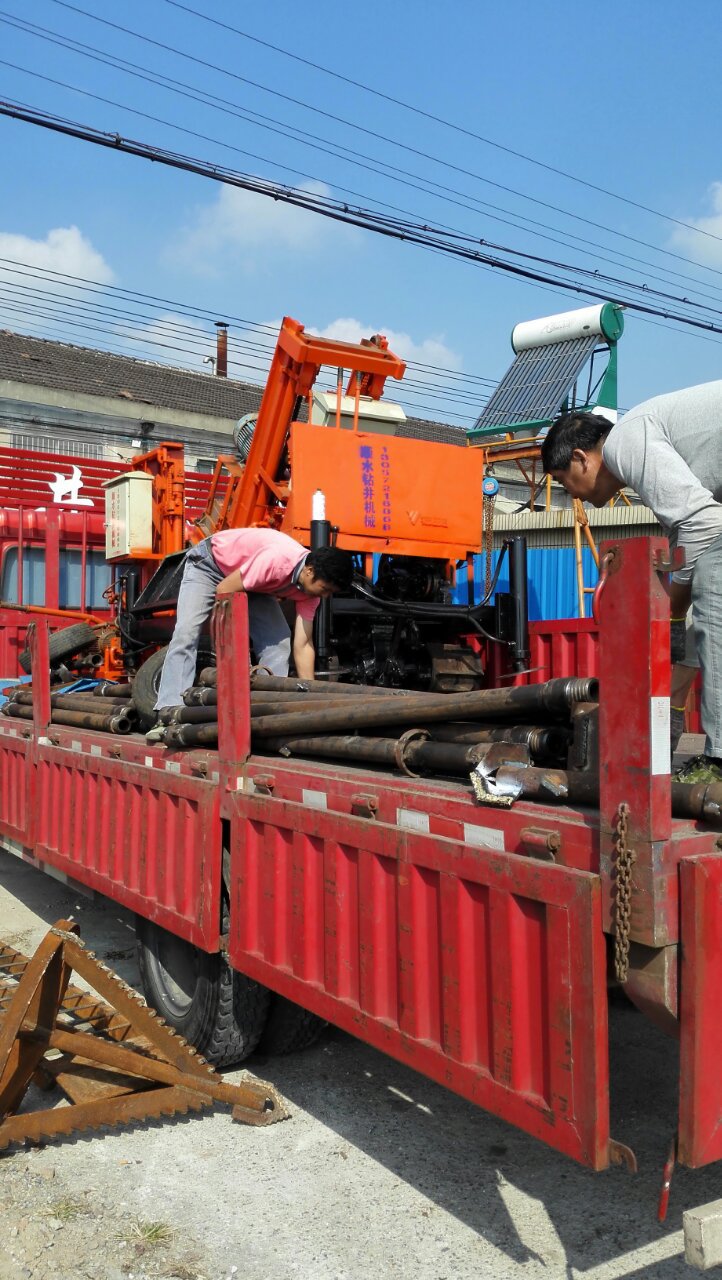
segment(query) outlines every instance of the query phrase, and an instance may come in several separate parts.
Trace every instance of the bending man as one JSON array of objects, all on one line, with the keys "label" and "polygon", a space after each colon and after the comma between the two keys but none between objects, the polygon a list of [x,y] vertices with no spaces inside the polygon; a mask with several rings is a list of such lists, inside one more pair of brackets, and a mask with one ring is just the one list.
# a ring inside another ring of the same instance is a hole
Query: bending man
[{"label": "bending man", "polygon": [[566,413],[550,428],[541,450],[544,469],[562,484],[570,494],[601,508],[624,486],[633,489],[661,523],[672,545],[684,549],[686,566],[672,575],[670,594],[674,661],[684,654],[684,618],[691,602],[695,640],[703,679],[701,718],[706,737],[705,754],[690,762],[676,777],[687,782],[722,781],[722,380],[655,397],[628,412],[613,427],[604,417],[591,413]]},{"label": "bending man", "polygon": [[[200,635],[217,598],[242,590],[248,593],[250,635],[257,662],[276,675],[287,676],[291,651],[291,632],[278,600],[292,600],[297,608],[293,636],[293,659],[298,676],[305,679],[314,676],[313,619],[321,599],[329,597],[336,591],[350,589],[353,567],[351,554],[335,548],[322,548],[309,552],[300,543],[278,531],[261,528],[244,528],[219,532],[192,547],[187,555],[177,603],[177,620],[163,668],[155,710],[181,705],[183,692],[194,684]],[[150,740],[161,740],[164,726],[157,725],[145,736]]]}]

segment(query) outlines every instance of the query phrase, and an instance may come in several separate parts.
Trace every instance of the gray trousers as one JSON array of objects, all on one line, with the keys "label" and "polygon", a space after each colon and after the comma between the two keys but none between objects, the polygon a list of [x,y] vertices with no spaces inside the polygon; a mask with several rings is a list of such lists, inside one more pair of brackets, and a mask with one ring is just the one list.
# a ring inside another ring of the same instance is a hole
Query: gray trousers
[{"label": "gray trousers", "polygon": [[705,754],[722,759],[722,536],[712,543],[696,562],[692,579],[692,613],[695,639],[702,675],[701,721],[706,737]]},{"label": "gray trousers", "polygon": [[[221,571],[212,556],[209,538],[191,548],[187,555],[178,598],[176,624],[162,671],[156,706],[157,710],[182,704],[182,694],[194,684],[199,643],[202,629],[212,610],[216,596],[216,588],[226,575]],[[274,597],[248,592],[249,626],[251,641],[258,663],[276,675],[287,676],[291,650],[291,632],[278,602]]]}]

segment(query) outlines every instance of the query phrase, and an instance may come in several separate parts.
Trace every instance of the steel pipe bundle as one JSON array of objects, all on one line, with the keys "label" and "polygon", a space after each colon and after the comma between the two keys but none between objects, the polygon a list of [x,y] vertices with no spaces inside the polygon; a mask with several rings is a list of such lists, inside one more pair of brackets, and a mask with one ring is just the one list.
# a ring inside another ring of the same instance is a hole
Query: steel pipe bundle
[{"label": "steel pipe bundle", "polygon": [[[51,723],[117,734],[128,734],[137,727],[137,713],[129,697],[101,695],[96,697],[95,691],[65,692],[55,689],[50,694]],[[33,686],[23,685],[16,688],[2,709],[3,715],[26,720],[33,720]],[[108,685],[115,692],[124,686]]]},{"label": "steel pipe bundle", "polygon": [[[132,704],[127,699],[111,698],[104,698],[101,703],[90,693],[56,693],[50,695],[51,707],[57,707],[68,710],[86,710],[94,714],[103,714],[117,708],[122,709],[131,709]],[[32,705],[33,701],[32,691],[28,689],[20,689],[14,694],[12,701],[21,704]]]},{"label": "steel pipe bundle", "polygon": [[380,726],[416,726],[435,722],[466,719],[486,721],[512,719],[531,714],[568,715],[574,703],[592,701],[598,692],[597,680],[572,678],[552,680],[544,684],[455,694],[418,693],[387,697],[344,699],[345,704],[321,709],[310,705],[283,713],[260,716],[254,720],[254,733],[260,738],[284,734],[333,733],[338,730],[368,729]]},{"label": "steel pipe bundle", "polygon": [[[69,710],[53,707],[51,711],[51,723],[67,725],[72,727],[109,732],[116,734],[126,734],[131,732],[134,727],[134,721],[126,711],[116,710],[104,715],[101,710],[95,715],[88,711]],[[17,702],[8,702],[2,709],[4,714],[10,717],[33,720],[33,710],[32,705]]]}]

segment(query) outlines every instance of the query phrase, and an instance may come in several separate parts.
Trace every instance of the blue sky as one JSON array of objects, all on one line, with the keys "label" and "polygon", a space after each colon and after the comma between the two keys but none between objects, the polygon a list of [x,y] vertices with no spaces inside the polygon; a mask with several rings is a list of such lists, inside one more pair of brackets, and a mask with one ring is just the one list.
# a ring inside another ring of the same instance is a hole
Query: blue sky
[{"label": "blue sky", "polygon": [[[600,270],[680,296],[701,295],[722,327],[722,160],[719,147],[721,30],[719,4],[704,0],[684,8],[669,0],[610,5],[459,2],[443,6],[400,0],[376,11],[329,3],[244,6],[221,0],[210,9],[188,0],[190,7],[460,126],[456,130],[390,103],[160,0],[127,0],[122,6],[79,0],[78,7],[191,56],[185,57],[118,31],[53,0],[4,0],[0,15],[0,95],[88,124],[288,184],[346,197],[366,206],[384,204],[514,249]],[[185,307],[272,325],[288,313],[315,331],[354,338],[381,328],[404,357],[494,382],[510,363],[509,335],[514,322],[582,305],[581,299],[354,229],[209,181],[0,117],[3,199],[0,208],[0,256],[170,300],[156,311],[106,293],[85,298],[129,313],[95,315],[95,337],[72,289],[18,276],[0,267],[0,323],[9,328],[201,367],[202,352],[213,352],[212,323],[185,315]],[[629,314],[620,352],[620,403],[625,407],[659,392],[720,376],[721,338]],[[488,391],[488,383],[413,370],[405,402],[409,411],[471,425]],[[259,379],[267,330],[243,332],[236,320],[231,327],[231,374]],[[8,16],[94,48],[89,58],[11,25]],[[114,101],[114,106],[30,75],[27,70]],[[614,199],[542,166],[561,170],[627,199]],[[182,95],[141,77],[172,77]],[[136,76],[96,60],[124,59]],[[387,167],[407,170],[406,184],[394,180]],[[219,110],[186,95],[213,95]],[[345,159],[327,152],[341,147],[358,153]],[[20,301],[19,282],[36,290]]]}]

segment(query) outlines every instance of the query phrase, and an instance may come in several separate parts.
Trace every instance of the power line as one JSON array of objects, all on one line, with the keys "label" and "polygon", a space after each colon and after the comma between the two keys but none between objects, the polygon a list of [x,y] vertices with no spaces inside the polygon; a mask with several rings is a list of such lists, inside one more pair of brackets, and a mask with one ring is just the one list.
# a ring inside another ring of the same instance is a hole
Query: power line
[{"label": "power line", "polygon": [[[301,191],[231,170],[224,166],[201,160],[76,123],[50,113],[4,101],[0,106],[0,114],[112,150],[129,154],[259,194],[395,240],[404,241],[479,265],[485,265],[523,279],[550,285],[561,291],[594,298],[603,297],[600,286],[617,285],[647,297],[660,296],[658,292],[628,281],[620,281],[603,273],[551,261],[500,246],[493,246],[498,252],[584,277],[581,281],[552,275],[517,261],[510,261],[476,249],[477,240],[469,235],[449,235],[437,225],[412,223],[399,219],[391,219],[367,209],[357,208],[323,195]],[[722,332],[721,328],[709,320],[640,302],[636,297],[617,297],[617,302],[641,313],[675,320],[679,323],[712,332]],[[677,306],[689,306],[689,299],[666,296]]]},{"label": "power line", "polygon": [[[210,142],[249,158],[259,160],[265,163],[273,163],[276,167],[311,181],[320,181],[317,176],[267,158],[216,137],[204,134],[177,123],[171,120],[167,120],[124,103],[117,101],[9,61],[0,58],[0,64],[45,82],[133,114],[139,117],[178,131],[205,142]],[[494,220],[519,230],[529,230],[511,218],[498,217],[498,213],[490,212],[500,207],[468,197],[474,204],[468,204],[465,199],[460,200],[449,197],[465,194],[436,183],[431,184],[438,189],[433,191],[421,183],[428,181],[420,175],[408,175],[408,171],[401,170],[382,161],[376,161],[371,165],[360,163],[325,147],[299,139],[303,144],[332,155],[346,162],[376,173],[380,164],[392,172],[383,175],[391,178],[391,180],[424,192],[444,201],[472,211],[481,210]],[[604,250],[605,246],[584,239],[569,232],[563,233],[568,238],[562,239],[535,229],[548,225],[516,214],[533,229],[531,234],[573,250],[577,247],[569,244],[569,238],[587,247]],[[672,285],[667,277],[656,274],[654,264],[619,250],[613,250],[618,256],[634,264],[652,268],[653,272],[650,278],[662,283]],[[699,289],[699,279],[668,268],[668,274],[677,279],[693,283],[699,296],[716,301],[720,299],[719,292],[716,296]],[[411,217],[416,216],[411,211],[371,198],[371,202],[374,206],[391,210]],[[233,111],[216,105],[211,101],[205,102],[205,98],[194,94],[193,99],[208,105],[213,109],[240,116],[240,118],[247,119],[246,113]],[[335,190],[369,201],[368,196],[333,183]],[[602,260],[617,266],[621,265],[616,258],[611,258],[602,252]],[[395,174],[419,177],[420,183],[406,181],[404,177],[396,177]],[[463,234],[459,229],[442,224],[445,229]],[[250,119],[249,123],[265,128],[270,127]],[[169,88],[160,81],[151,80],[162,88]],[[285,130],[272,129],[272,132],[285,134]],[[632,270],[641,274],[639,267],[635,265]],[[152,77],[141,76],[146,80]],[[171,92],[180,92],[173,88]],[[347,147],[341,150],[348,151]]]},{"label": "power line", "polygon": [[[144,346],[157,347],[196,358],[208,352],[210,335],[203,335],[196,329],[172,321],[78,300],[69,301],[62,296],[45,290],[30,290],[27,286],[6,284],[0,274],[0,313],[20,315],[24,318],[29,314],[93,334],[103,334],[116,340],[121,337]],[[477,416],[481,395],[470,399],[468,393],[454,387],[440,388],[424,380],[406,378],[395,391],[396,396],[407,403],[415,412],[422,408],[438,414],[439,406],[419,403],[419,399],[441,400],[447,415],[473,420]],[[257,377],[265,376],[275,346],[271,343],[259,343],[231,337],[229,341],[229,353],[250,354],[253,361],[232,359],[228,362],[235,367],[251,370]],[[129,331],[121,326],[129,321],[136,324],[149,324],[150,330]],[[474,408],[474,415],[461,412],[463,407]],[[112,327],[106,329],[98,321],[98,317]]]},{"label": "power line", "polygon": [[[0,284],[7,273],[35,280],[52,277],[51,283],[60,282],[65,287],[95,295],[109,293],[115,295],[119,301],[129,299],[131,305],[141,306],[150,311],[162,311],[169,307],[173,311],[201,321],[212,321],[218,312],[190,306],[186,303],[129,290],[46,268],[37,268],[14,259],[0,257]],[[406,360],[407,368],[432,373],[436,379],[470,384],[470,390],[478,389],[480,394],[496,384],[496,380],[424,362]],[[227,313],[227,320],[243,329],[270,335],[268,341],[255,343],[248,339],[243,340],[246,345],[273,352],[278,331],[277,327]],[[136,311],[127,312],[106,304],[99,304],[105,310],[122,317],[127,315],[156,324],[159,319],[155,316]],[[232,334],[228,339],[231,343],[240,341]],[[36,290],[38,294],[47,295],[50,290]],[[6,287],[12,287],[12,282],[4,280]],[[214,334],[210,331],[208,337],[214,340]],[[30,286],[17,285],[21,290]],[[64,295],[56,294],[59,299]]]},{"label": "power line", "polygon": [[[601,186],[487,137],[465,127],[363,83],[284,48],[242,30],[176,0],[165,0],[165,2],[200,19],[273,51],[351,86],[410,112],[482,143],[584,187],[698,234],[718,240],[722,238],[635,200]],[[70,9],[75,8],[64,0],[52,0]]]},{"label": "power line", "polygon": [[[559,213],[567,217],[647,248],[658,254],[688,263],[688,259],[667,249],[663,249],[637,237],[613,229],[553,204],[531,196],[527,193],[494,181],[479,174],[404,143],[400,142],[331,112],[317,107],[228,69],[195,56],[175,47],[159,41],[73,5],[64,0],[53,0],[53,2],[101,24],[199,65],[288,102],[293,105],[310,111],[397,147],[463,174],[483,183]],[[246,109],[235,110],[224,100],[208,94],[204,91],[146,68],[140,69],[138,63],[130,63],[113,55],[65,36],[46,27],[41,27],[22,19],[17,19],[0,10],[5,15],[4,19],[20,29],[71,50],[101,61],[105,61],[128,74],[134,75],[142,79],[152,78],[152,82],[159,84],[162,80],[167,83],[160,87],[183,86],[172,90],[186,96],[190,95],[183,90],[191,89],[191,96],[202,94],[206,99],[212,98],[225,104],[223,108],[231,114],[241,114],[242,118],[248,119],[250,115],[258,116],[262,120],[272,119]],[[271,124],[260,124],[256,121],[249,121],[263,127],[276,131]],[[715,274],[720,274],[716,269],[702,266],[702,270],[711,271]],[[285,124],[282,131],[286,133],[289,129],[297,127]],[[690,224],[680,223],[679,225],[695,230]],[[305,145],[315,145],[317,149],[325,149],[317,144],[305,143]],[[522,215],[518,215],[526,221],[531,221]],[[720,238],[704,232],[715,239]],[[660,218],[668,216],[659,214]],[[358,151],[351,154],[359,155]],[[408,182],[404,185],[414,185]]]}]

